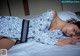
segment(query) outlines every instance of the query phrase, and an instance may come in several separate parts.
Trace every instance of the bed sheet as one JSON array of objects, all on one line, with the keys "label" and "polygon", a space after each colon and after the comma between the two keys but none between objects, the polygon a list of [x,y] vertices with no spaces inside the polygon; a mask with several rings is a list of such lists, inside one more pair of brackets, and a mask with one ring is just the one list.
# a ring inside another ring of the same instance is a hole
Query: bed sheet
[{"label": "bed sheet", "polygon": [[59,46],[61,47],[56,46],[43,44],[33,41],[32,42],[24,43],[13,46],[12,48],[8,50],[8,56],[80,56],[80,43],[79,43],[76,45],[75,46],[73,45]]}]

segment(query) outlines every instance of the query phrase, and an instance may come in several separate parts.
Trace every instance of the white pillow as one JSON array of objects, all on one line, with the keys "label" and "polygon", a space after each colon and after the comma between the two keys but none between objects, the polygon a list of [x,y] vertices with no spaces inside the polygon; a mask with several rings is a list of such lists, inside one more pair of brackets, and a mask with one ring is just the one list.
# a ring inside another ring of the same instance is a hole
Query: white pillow
[{"label": "white pillow", "polygon": [[78,19],[76,14],[72,12],[68,11],[61,11],[63,12],[59,12],[57,13],[59,18],[63,20],[64,21],[70,20],[70,19],[74,18],[75,20],[80,21],[80,19]]}]

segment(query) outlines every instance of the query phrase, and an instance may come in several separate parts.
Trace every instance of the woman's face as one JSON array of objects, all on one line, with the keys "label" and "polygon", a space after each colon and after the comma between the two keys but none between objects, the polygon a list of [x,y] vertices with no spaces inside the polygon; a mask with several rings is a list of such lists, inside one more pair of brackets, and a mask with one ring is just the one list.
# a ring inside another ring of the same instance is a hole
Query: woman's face
[{"label": "woman's face", "polygon": [[62,29],[62,32],[67,36],[71,36],[69,37],[73,36],[76,36],[77,34],[80,35],[80,30],[77,25],[71,23],[67,23]]}]

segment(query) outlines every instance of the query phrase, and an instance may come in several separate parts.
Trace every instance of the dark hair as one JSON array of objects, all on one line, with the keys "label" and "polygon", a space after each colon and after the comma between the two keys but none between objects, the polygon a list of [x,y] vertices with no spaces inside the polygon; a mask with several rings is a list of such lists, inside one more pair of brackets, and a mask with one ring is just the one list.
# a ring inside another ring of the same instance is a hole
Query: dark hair
[{"label": "dark hair", "polygon": [[77,25],[80,29],[80,21],[78,21],[73,24]]},{"label": "dark hair", "polygon": [[78,26],[80,30],[80,21],[78,21],[72,18],[73,19],[67,20],[67,22],[72,23]]}]

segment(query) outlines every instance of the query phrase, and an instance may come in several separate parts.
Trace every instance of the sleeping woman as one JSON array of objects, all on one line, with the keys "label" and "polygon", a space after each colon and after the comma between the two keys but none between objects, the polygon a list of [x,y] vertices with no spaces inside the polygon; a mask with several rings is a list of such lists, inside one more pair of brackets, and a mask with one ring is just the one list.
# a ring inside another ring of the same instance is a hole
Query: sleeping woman
[{"label": "sleeping woman", "polygon": [[[57,13],[57,12],[53,10],[50,10],[34,18],[29,20],[29,26],[28,35],[27,39],[29,40],[33,39],[32,40],[43,44],[52,45],[62,46],[67,45],[73,45],[77,43],[78,42],[80,42],[80,24],[79,26],[80,22],[80,18],[79,20],[76,15],[72,12],[68,11],[65,11]],[[1,16],[0,19],[0,49],[8,49],[14,45],[15,45],[16,41],[19,40],[20,40],[21,35],[21,31],[22,23],[23,19],[18,18],[20,17],[8,16]]]}]

